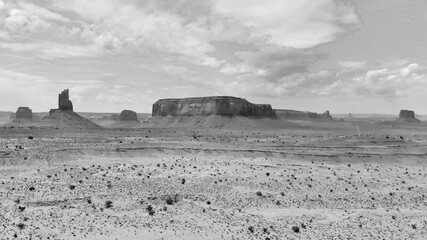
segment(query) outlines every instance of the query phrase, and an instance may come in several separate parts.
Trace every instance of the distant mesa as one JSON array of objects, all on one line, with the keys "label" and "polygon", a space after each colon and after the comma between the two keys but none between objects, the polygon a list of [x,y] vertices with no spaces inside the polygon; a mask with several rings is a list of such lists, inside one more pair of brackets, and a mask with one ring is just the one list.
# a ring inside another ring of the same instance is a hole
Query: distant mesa
[{"label": "distant mesa", "polygon": [[329,111],[325,111],[325,112],[321,114],[313,112],[306,111],[302,111],[283,109],[276,109],[276,115],[280,118],[284,119],[297,120],[333,120],[332,116],[331,116]]},{"label": "distant mesa", "polygon": [[137,117],[137,113],[133,111],[129,110],[123,110],[120,114],[120,121],[138,121]]},{"label": "distant mesa", "polygon": [[399,114],[399,118],[395,121],[397,122],[404,123],[422,123],[422,121],[421,121],[415,117],[415,112],[411,110],[401,110]]},{"label": "distant mesa", "polygon": [[408,110],[401,110],[399,114],[399,119],[415,119],[415,115],[414,111]]},{"label": "distant mesa", "polygon": [[15,115],[15,119],[31,119],[33,118],[33,114],[31,109],[28,107],[19,107],[16,112]]},{"label": "distant mesa", "polygon": [[212,115],[231,116],[260,117],[276,117],[275,113],[270,104],[255,104],[251,103],[245,99],[227,96],[215,96],[213,97],[199,97],[175,99],[161,99],[153,104],[152,115],[153,116],[207,116]]}]

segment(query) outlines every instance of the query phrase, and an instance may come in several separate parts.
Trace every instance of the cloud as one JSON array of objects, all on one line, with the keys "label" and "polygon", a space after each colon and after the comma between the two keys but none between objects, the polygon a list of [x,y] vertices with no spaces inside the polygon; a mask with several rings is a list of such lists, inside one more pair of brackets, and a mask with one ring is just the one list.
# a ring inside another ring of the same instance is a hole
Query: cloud
[{"label": "cloud", "polygon": [[365,68],[367,63],[368,62],[360,61],[340,61],[339,60],[338,65],[344,68],[357,68],[355,69]]},{"label": "cloud", "polygon": [[325,54],[313,51],[308,51],[287,47],[283,47],[271,45],[249,52],[237,52],[236,56],[242,61],[234,66],[230,65],[226,65],[221,71],[228,74],[240,74],[245,76],[243,77],[259,77],[265,80],[275,82],[286,76],[307,71],[310,65],[316,62],[320,59],[326,56]]},{"label": "cloud", "polygon": [[359,69],[355,70],[352,68],[336,70],[321,71],[314,73],[297,73],[286,76],[275,82],[267,81],[263,82],[256,79],[249,79],[237,82],[239,90],[241,94],[249,94],[257,96],[279,98],[287,99],[286,98],[315,96],[313,97],[328,96],[365,97],[386,99],[405,98],[410,97],[413,93],[427,90],[427,83],[425,80],[427,77],[427,68],[416,63],[398,66],[392,65],[386,68],[368,69]]},{"label": "cloud", "polygon": [[[125,1],[102,0],[69,0],[57,2],[48,9],[25,1],[19,1],[15,4],[5,5],[6,15],[3,28],[14,34],[36,37],[44,40],[65,42],[70,44],[88,45],[99,50],[98,54],[119,54],[123,53],[146,54],[157,52],[182,55],[191,63],[219,67],[223,60],[207,56],[216,51],[211,41],[226,41],[241,44],[250,44],[260,48],[272,45],[283,47],[304,48],[335,40],[337,36],[359,23],[354,6],[331,0],[316,1],[310,0],[293,1],[289,0],[267,0],[267,2],[234,0],[191,1],[187,0],[174,1],[162,0]],[[65,12],[72,12],[78,16],[69,14],[64,17]]]},{"label": "cloud", "polygon": [[215,9],[222,16],[234,19],[243,26],[251,29],[252,34],[256,36],[266,36],[269,42],[282,46],[288,46],[298,48],[307,48],[335,40],[337,36],[344,32],[349,28],[353,28],[360,25],[360,21],[356,13],[354,6],[348,4],[344,1],[322,0],[317,1],[305,0],[266,0],[262,1],[254,0],[218,0]]},{"label": "cloud", "polygon": [[[49,92],[53,87],[52,83],[50,79],[43,76],[34,75],[30,75],[25,73],[3,69],[0,69],[0,94],[2,102],[1,107],[8,109],[13,110],[17,108],[22,105],[27,107],[29,103],[45,103],[54,100],[54,94],[52,99],[52,97],[45,94],[36,94],[42,92]],[[27,99],[29,95],[32,98],[30,102]]]}]

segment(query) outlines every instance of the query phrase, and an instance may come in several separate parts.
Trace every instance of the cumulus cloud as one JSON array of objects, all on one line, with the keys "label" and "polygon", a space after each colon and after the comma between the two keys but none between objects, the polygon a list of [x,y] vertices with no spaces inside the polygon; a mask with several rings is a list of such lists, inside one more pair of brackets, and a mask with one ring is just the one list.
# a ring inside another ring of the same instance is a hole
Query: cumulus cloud
[{"label": "cumulus cloud", "polygon": [[[100,54],[107,53],[121,53],[125,51],[135,53],[148,53],[154,51],[172,54],[178,54],[189,58],[193,63],[217,67],[222,64],[221,59],[209,58],[208,54],[216,51],[210,41],[227,41],[242,44],[250,44],[260,47],[275,45],[282,47],[305,48],[332,41],[349,26],[353,27],[359,23],[354,7],[341,2],[330,0],[315,1],[311,0],[294,1],[288,0],[268,0],[267,2],[234,0],[191,1],[187,0],[174,1],[164,0],[159,1],[145,0],[136,2],[128,0],[123,1],[103,0],[86,1],[82,0],[68,0],[57,2],[47,9],[25,1],[17,1],[17,5],[11,3],[4,5],[6,16],[2,27],[15,34],[28,35],[38,35],[41,39],[46,33],[45,40],[59,40],[70,39],[70,43],[89,44],[97,46]],[[79,18],[61,15],[60,13],[71,12],[78,14]]]},{"label": "cumulus cloud", "polygon": [[255,95],[267,97],[280,97],[284,98],[298,96],[351,96],[368,97],[389,99],[390,98],[404,98],[410,96],[413,91],[427,90],[427,68],[416,63],[398,66],[392,65],[386,68],[368,69],[362,69],[346,68],[348,69],[322,71],[314,73],[298,73],[286,76],[275,82],[262,83],[258,81],[252,80],[252,82],[240,81],[238,89]]},{"label": "cumulus cloud", "polygon": [[266,0],[262,1],[254,0],[218,0],[215,6],[215,10],[222,15],[236,20],[243,26],[251,29],[252,35],[266,36],[269,42],[283,46],[289,46],[299,48],[308,48],[323,43],[332,41],[349,27],[356,27],[361,24],[355,10],[354,6],[346,4],[345,1],[321,0],[316,1],[306,0]]},{"label": "cumulus cloud", "polygon": [[222,72],[230,74],[243,74],[244,77],[251,77],[256,76],[266,80],[275,82],[286,76],[307,71],[310,65],[316,62],[327,55],[317,52],[297,49],[288,47],[280,47],[275,45],[271,45],[249,52],[237,52],[236,55],[242,61],[234,66],[228,64],[222,70]]}]

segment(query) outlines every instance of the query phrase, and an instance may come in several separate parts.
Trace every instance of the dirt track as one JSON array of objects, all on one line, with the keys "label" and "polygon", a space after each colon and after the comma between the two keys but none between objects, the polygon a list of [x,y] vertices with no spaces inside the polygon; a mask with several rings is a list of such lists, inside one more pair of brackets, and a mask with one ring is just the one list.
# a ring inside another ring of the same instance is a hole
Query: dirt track
[{"label": "dirt track", "polygon": [[64,132],[60,130],[32,129],[0,129],[0,238],[67,239],[305,239],[424,239],[427,234],[427,132],[421,128],[401,127],[390,130],[383,126],[363,127],[360,137],[356,135],[353,127],[343,126],[334,128],[324,123],[316,129],[270,130],[216,130],[147,129]]}]

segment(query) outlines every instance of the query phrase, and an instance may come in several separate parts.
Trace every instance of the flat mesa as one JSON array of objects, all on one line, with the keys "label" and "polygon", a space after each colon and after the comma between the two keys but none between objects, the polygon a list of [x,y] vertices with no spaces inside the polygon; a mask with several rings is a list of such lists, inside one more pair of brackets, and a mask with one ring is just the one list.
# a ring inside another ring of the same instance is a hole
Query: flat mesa
[{"label": "flat mesa", "polygon": [[233,115],[244,116],[275,116],[274,110],[272,108],[270,104],[255,104],[251,103],[245,99],[227,96],[217,96],[213,97],[200,97],[176,99],[161,99],[154,103],[153,106],[152,116],[195,116],[200,115],[205,116],[210,115],[233,116]]}]

